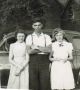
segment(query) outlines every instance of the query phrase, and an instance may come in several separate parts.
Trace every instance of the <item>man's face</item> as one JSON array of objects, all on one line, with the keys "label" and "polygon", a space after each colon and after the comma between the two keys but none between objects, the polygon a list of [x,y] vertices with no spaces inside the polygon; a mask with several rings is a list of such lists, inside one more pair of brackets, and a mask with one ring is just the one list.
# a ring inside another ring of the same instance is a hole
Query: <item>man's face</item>
[{"label": "man's face", "polygon": [[43,26],[41,22],[36,22],[34,23],[33,23],[32,27],[35,31],[36,32],[41,32],[41,30]]}]

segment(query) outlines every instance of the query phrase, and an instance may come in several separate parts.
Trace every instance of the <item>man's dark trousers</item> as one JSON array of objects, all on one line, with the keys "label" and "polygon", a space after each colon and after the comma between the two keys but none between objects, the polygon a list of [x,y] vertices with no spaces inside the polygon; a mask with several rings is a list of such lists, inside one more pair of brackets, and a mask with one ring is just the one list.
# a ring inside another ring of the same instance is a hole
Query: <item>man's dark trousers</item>
[{"label": "man's dark trousers", "polygon": [[50,62],[49,59],[49,55],[45,54],[32,54],[34,55],[30,55],[29,71],[29,88],[32,90],[51,90],[50,87],[50,75],[49,66]]}]

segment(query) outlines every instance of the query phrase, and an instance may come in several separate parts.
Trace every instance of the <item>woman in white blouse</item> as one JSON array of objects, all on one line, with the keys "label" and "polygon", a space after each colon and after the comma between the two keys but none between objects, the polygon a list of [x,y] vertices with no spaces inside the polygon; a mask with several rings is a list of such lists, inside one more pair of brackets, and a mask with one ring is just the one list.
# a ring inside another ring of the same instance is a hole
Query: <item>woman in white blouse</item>
[{"label": "woman in white blouse", "polygon": [[24,41],[25,37],[25,35],[23,30],[18,30],[17,34],[16,32],[17,41],[14,43],[10,45],[9,58],[9,59],[11,66],[10,73],[9,77],[8,84],[7,88],[12,89],[28,89],[29,80],[28,69],[29,56],[27,52],[26,45]]},{"label": "woman in white blouse", "polygon": [[52,61],[51,72],[51,89],[53,90],[57,89],[58,90],[64,90],[62,89],[68,90],[73,89],[75,87],[74,82],[73,74],[71,64],[70,60],[71,61],[73,59],[72,52],[73,48],[72,43],[68,42],[65,40],[64,39],[64,33],[61,29],[57,28],[58,29],[54,32],[54,36],[56,41],[52,43],[52,53],[51,51],[52,57],[50,55],[50,60]]}]

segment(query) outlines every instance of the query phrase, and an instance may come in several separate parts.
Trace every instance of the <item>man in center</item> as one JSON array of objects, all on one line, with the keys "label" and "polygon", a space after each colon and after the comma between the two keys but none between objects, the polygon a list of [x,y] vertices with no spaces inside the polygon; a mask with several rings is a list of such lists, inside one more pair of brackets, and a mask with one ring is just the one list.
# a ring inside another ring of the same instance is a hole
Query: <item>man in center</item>
[{"label": "man in center", "polygon": [[28,52],[30,55],[29,71],[29,88],[32,90],[50,90],[50,79],[49,64],[50,64],[49,57],[50,48],[49,48],[51,44],[51,39],[49,35],[43,33],[42,30],[43,26],[43,22],[40,20],[35,20],[34,22],[33,20],[32,28],[34,29],[33,33],[27,36],[26,40],[26,44],[28,48]]}]

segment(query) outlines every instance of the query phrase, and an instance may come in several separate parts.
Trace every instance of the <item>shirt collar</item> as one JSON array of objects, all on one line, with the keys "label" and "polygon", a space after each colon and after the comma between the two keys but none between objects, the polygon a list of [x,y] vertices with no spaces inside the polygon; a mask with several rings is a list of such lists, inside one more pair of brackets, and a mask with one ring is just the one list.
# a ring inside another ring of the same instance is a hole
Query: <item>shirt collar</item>
[{"label": "shirt collar", "polygon": [[[60,44],[64,45],[67,44],[67,43],[64,39],[63,42]],[[57,41],[57,44],[59,44],[61,43]]]},{"label": "shirt collar", "polygon": [[[36,36],[36,33],[34,32],[31,34],[34,36]],[[43,32],[41,32],[40,36],[43,36]]]}]

